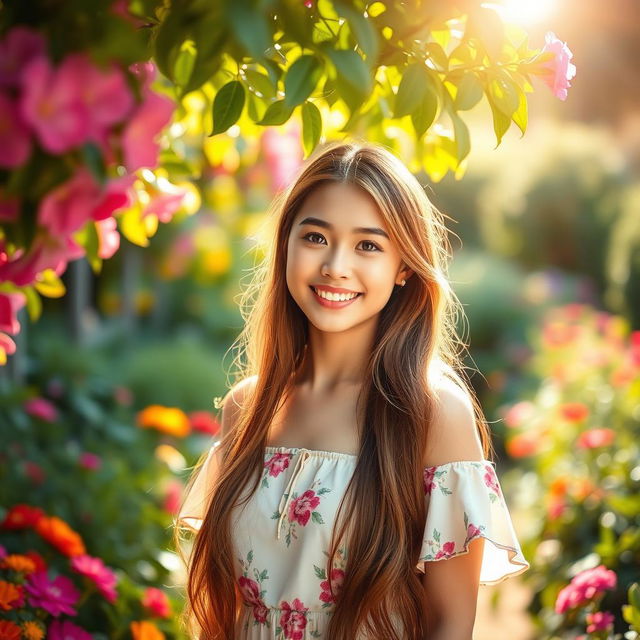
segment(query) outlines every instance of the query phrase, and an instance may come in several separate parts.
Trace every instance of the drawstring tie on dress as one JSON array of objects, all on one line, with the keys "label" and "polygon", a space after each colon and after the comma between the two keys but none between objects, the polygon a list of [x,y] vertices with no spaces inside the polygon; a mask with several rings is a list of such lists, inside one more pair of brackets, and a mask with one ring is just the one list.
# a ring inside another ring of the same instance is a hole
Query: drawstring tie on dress
[{"label": "drawstring tie on dress", "polygon": [[299,476],[303,469],[306,461],[310,456],[309,450],[302,450],[297,460],[293,472],[286,489],[281,498],[278,510],[280,514],[277,527],[277,539],[280,539],[280,534],[281,526],[288,508],[289,499],[293,491],[296,479]]}]

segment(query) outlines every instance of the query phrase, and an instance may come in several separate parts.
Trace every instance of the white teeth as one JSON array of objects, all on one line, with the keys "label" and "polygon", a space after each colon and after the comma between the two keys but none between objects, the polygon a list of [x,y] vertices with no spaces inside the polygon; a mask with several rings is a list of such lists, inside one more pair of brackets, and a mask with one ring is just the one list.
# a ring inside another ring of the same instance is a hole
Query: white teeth
[{"label": "white teeth", "polygon": [[329,300],[336,301],[343,301],[352,299],[356,297],[359,293],[347,294],[340,294],[322,291],[315,288],[314,287],[314,291],[321,297]]}]

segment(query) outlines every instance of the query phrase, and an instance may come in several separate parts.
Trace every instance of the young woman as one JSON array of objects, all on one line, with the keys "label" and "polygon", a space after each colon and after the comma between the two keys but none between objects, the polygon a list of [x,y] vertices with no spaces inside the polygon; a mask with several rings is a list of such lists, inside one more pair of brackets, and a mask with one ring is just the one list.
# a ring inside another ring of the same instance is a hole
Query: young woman
[{"label": "young woman", "polygon": [[492,461],[489,429],[469,385],[464,381],[454,322],[460,307],[447,279],[449,251],[446,228],[415,177],[393,154],[377,144],[328,144],[308,160],[291,186],[274,201],[267,253],[242,301],[245,322],[237,363],[244,356],[239,379],[222,400],[222,437],[199,460],[176,524],[196,532],[188,562],[186,621],[201,640],[277,639],[471,640],[479,584],[495,584],[530,567],[519,545]]}]

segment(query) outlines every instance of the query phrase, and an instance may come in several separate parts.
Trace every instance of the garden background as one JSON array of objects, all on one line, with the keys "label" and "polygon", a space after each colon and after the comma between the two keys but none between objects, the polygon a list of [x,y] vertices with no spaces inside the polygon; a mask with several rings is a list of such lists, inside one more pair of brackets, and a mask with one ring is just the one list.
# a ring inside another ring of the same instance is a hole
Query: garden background
[{"label": "garden background", "polygon": [[448,220],[455,252],[449,274],[468,317],[461,320],[474,384],[494,433],[498,472],[530,570],[495,587],[482,587],[474,639],[637,638],[640,631],[640,184],[640,7],[631,0],[450,1],[244,0],[229,2],[138,0],[20,1],[0,4],[0,477],[0,638],[130,638],[144,640],[186,637],[179,624],[184,574],[172,543],[172,524],[190,468],[219,431],[217,401],[228,389],[232,343],[243,325],[236,301],[247,272],[261,257],[260,231],[269,203],[319,143],[352,135],[384,143],[409,165]]}]

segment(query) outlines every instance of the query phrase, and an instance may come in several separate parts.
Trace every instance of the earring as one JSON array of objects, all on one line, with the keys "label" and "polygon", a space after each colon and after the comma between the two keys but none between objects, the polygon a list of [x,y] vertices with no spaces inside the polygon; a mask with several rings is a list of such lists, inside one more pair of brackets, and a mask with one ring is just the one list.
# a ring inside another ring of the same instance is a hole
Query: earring
[{"label": "earring", "polygon": [[400,285],[400,286],[404,287],[406,283],[406,280],[404,279],[402,279]]}]

